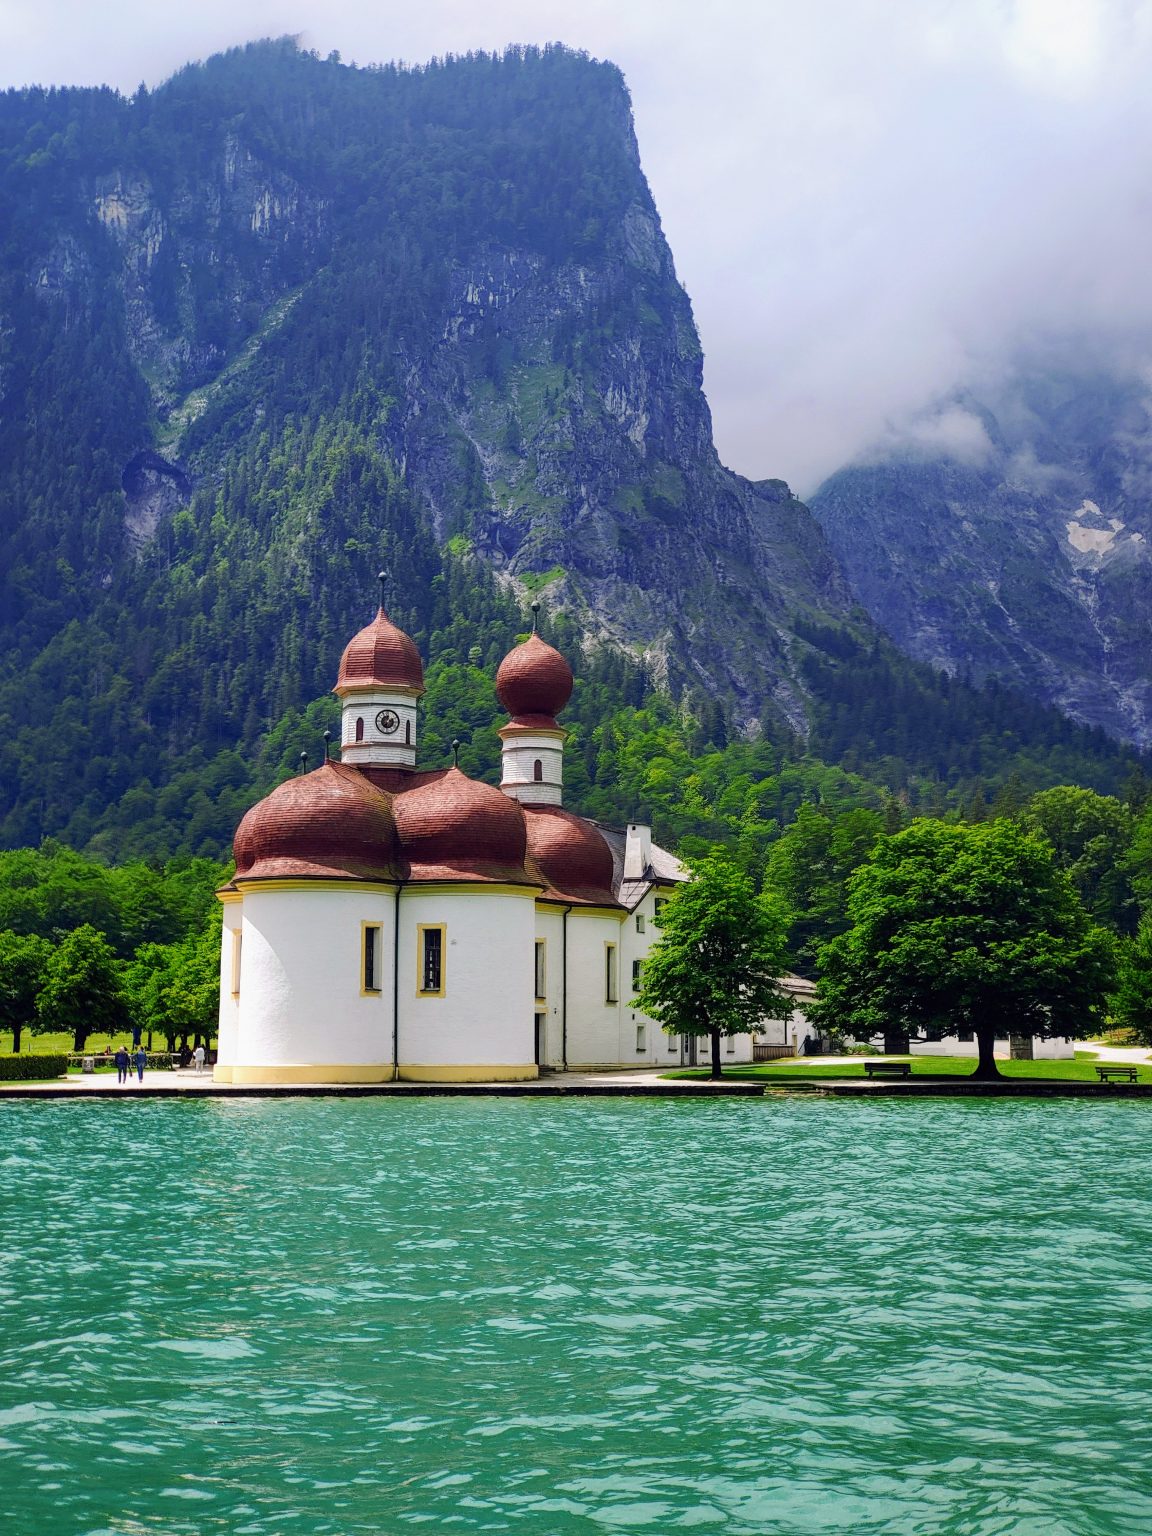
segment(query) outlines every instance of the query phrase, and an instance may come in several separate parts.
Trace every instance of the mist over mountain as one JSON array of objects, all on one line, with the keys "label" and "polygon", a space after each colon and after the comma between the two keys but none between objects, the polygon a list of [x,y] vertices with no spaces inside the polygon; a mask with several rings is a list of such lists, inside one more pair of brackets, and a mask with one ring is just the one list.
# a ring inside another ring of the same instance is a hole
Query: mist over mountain
[{"label": "mist over mountain", "polygon": [[1027,356],[977,390],[961,392],[910,422],[864,462],[847,467],[826,481],[810,501],[861,603],[909,655],[979,682],[993,678],[1146,748],[1152,740],[1152,395],[1143,373],[1097,364],[1090,338]]}]

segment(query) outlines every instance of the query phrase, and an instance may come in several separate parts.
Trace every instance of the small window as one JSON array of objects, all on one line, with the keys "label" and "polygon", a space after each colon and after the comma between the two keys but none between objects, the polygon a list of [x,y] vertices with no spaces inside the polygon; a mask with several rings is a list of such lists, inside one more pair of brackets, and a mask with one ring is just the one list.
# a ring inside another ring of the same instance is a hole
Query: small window
[{"label": "small window", "polygon": [[675,1054],[680,1054],[681,1048],[680,1036],[676,1035],[669,1035],[667,1042],[667,1048],[670,1053]]},{"label": "small window", "polygon": [[974,1031],[959,1031],[956,1037],[959,1043],[971,1043],[974,1039]]},{"label": "small window", "polygon": [[612,943],[605,943],[605,1003],[615,1003],[618,999],[617,946]]},{"label": "small window", "polygon": [[411,746],[411,722],[409,719],[405,724],[405,744]]},{"label": "small window", "polygon": [[231,971],[231,993],[234,998],[240,996],[242,941],[242,931],[237,929],[232,932]]},{"label": "small window", "polygon": [[535,759],[533,767],[533,780],[536,782],[541,782],[543,778],[543,765],[541,759]]},{"label": "small window", "polygon": [[363,717],[357,717],[355,725],[355,741],[358,743],[363,741],[364,737],[364,721]]},{"label": "small window", "polygon": [[546,999],[546,941],[538,939],[535,943],[535,999],[540,1000]]},{"label": "small window", "polygon": [[640,959],[635,959],[632,963],[632,988],[633,992],[639,991],[642,983],[642,978],[644,962]]},{"label": "small window", "polygon": [[381,926],[376,924],[362,923],[362,994],[380,994],[380,975]]},{"label": "small window", "polygon": [[643,914],[637,914],[635,921],[636,931],[640,933],[644,933],[646,928],[646,922]]},{"label": "small window", "polygon": [[419,925],[419,951],[420,973],[418,993],[425,996],[442,996],[444,992],[444,925]]},{"label": "small window", "polygon": [[646,1052],[646,1025],[639,1023],[636,1027],[636,1053],[642,1053]]},{"label": "small window", "polygon": [[735,1055],[735,1037],[731,1035],[727,1036],[726,1049],[726,1053],[729,1055]]},{"label": "small window", "polygon": [[659,928],[662,911],[667,904],[668,898],[660,897],[654,898],[654,924]]}]

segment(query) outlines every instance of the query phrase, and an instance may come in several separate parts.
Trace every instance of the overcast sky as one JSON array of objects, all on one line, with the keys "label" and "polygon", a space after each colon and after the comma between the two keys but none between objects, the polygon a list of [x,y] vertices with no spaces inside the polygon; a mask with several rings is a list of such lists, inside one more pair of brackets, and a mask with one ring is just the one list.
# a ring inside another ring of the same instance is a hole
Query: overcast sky
[{"label": "overcast sky", "polygon": [[958,383],[993,376],[1016,346],[1054,332],[1085,335],[1102,358],[1141,362],[1152,311],[1152,0],[603,0],[198,0],[172,7],[141,0],[0,0],[1,83],[155,84],[185,61],[255,37],[301,32],[304,44],[360,63],[555,39],[617,61],[631,86],[642,158],[700,329],[718,446],[726,462],[749,476],[783,476],[803,493],[844,462],[905,434],[961,444],[971,419],[938,402]]}]

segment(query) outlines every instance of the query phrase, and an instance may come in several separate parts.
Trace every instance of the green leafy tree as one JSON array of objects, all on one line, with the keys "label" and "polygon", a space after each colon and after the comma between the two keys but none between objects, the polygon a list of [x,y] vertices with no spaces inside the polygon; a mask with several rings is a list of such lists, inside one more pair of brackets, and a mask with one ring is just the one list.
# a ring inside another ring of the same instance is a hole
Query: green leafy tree
[{"label": "green leafy tree", "polygon": [[1143,918],[1134,937],[1125,943],[1121,952],[1118,985],[1113,1001],[1113,1010],[1117,1022],[1133,1030],[1144,1043],[1152,1045],[1152,912]]},{"label": "green leafy tree", "polygon": [[1056,867],[1048,846],[1005,819],[972,826],[920,820],[892,838],[883,838],[849,883],[848,914],[852,927],[825,946],[818,1016],[825,1025],[865,1039],[878,1032],[973,1031],[980,1047],[976,1077],[995,1077],[994,1040],[1013,1034],[1081,1037],[1100,1027],[1116,968],[1112,937],[1089,920],[1066,872]]},{"label": "green leafy tree", "polygon": [[123,988],[120,968],[110,945],[91,925],[85,924],[66,936],[53,953],[37,1002],[35,1030],[41,1033],[62,1031],[72,1033],[75,1051],[81,1051],[89,1034],[104,1032],[114,1034],[125,1026],[129,1013],[128,1001]]},{"label": "green leafy tree", "polygon": [[1059,785],[1034,794],[1020,820],[1026,829],[1040,833],[1051,845],[1057,867],[1066,870],[1087,911],[1095,920],[1121,930],[1131,931],[1136,903],[1125,869],[1133,834],[1132,812],[1115,797],[1101,795],[1083,787]]},{"label": "green leafy tree", "polygon": [[749,877],[724,854],[717,853],[692,865],[692,878],[676,890],[661,914],[661,935],[645,962],[635,1006],[659,1023],[667,1033],[710,1037],[712,1078],[721,1077],[720,1037],[757,1031],[765,1018],[789,1018],[793,1003],[778,981],[786,966],[787,919],[782,905],[773,894],[758,895]]},{"label": "green leafy tree", "polygon": [[0,931],[0,1028],[11,1030],[13,1037],[13,1053],[20,1053],[23,1028],[34,1026],[37,1000],[45,979],[53,948],[49,942],[35,935],[20,935],[7,931]]}]

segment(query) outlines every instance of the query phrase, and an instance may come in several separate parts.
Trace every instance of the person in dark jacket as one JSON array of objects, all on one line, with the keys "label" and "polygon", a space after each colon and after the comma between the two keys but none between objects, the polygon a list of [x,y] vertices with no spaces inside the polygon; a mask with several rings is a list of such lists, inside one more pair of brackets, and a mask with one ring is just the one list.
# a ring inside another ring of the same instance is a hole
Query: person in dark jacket
[{"label": "person in dark jacket", "polygon": [[144,1071],[147,1060],[146,1053],[142,1047],[137,1050],[133,1059],[138,1075],[138,1079],[142,1084],[144,1075]]},{"label": "person in dark jacket", "polygon": [[122,1045],[115,1054],[114,1059],[117,1071],[118,1084],[124,1084],[128,1076],[130,1065],[130,1060],[128,1052]]}]

